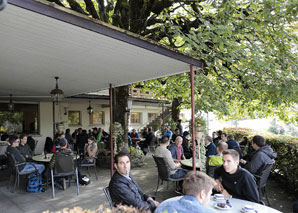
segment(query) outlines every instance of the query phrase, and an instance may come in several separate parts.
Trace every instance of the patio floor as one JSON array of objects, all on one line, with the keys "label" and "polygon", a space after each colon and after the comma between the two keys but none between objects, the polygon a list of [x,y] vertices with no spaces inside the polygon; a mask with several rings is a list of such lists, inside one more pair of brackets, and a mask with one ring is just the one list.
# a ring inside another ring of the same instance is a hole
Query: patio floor
[{"label": "patio floor", "polygon": [[[94,172],[91,167],[91,177],[92,183],[87,186],[80,186],[80,195],[76,196],[76,188],[73,183],[69,189],[68,187],[65,191],[56,189],[56,198],[52,200],[52,192],[50,188],[45,192],[35,193],[29,193],[25,191],[25,181],[21,177],[21,184],[14,194],[7,188],[9,177],[8,170],[0,170],[0,199],[1,203],[0,208],[0,212],[10,213],[28,212],[32,213],[46,211],[44,210],[55,211],[61,210],[64,208],[72,208],[76,206],[79,206],[85,209],[97,209],[101,203],[107,209],[108,203],[102,189],[108,185],[110,178],[110,171],[106,168],[99,167],[97,172],[98,176],[98,180],[95,179]],[[143,191],[146,193],[154,194],[157,180],[157,171],[153,160],[150,156],[145,159],[145,165],[141,168],[136,168],[132,169],[132,173]],[[292,206],[294,201],[294,197],[289,195],[286,191],[277,181],[270,179],[268,183],[267,191],[272,207],[283,212],[292,213]],[[174,186],[169,183],[169,190],[166,189],[166,183],[159,190],[156,197],[158,201],[162,201],[173,196],[177,196],[174,191]],[[82,173],[87,175],[87,173],[83,168]]]}]

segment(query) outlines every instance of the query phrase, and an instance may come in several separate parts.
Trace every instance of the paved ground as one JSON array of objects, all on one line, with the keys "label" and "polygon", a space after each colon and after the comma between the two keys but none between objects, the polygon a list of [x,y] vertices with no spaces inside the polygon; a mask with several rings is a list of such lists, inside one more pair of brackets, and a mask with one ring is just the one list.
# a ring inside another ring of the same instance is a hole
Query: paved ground
[{"label": "paved ground", "polygon": [[[93,171],[91,169],[91,176],[92,184],[84,187],[80,186],[80,195],[76,196],[76,188],[73,183],[69,189],[68,187],[65,191],[57,189],[56,192],[56,198],[52,200],[52,192],[50,188],[45,193],[29,193],[25,191],[25,180],[21,178],[21,185],[14,194],[7,188],[9,175],[7,170],[0,170],[0,213],[12,213],[27,212],[31,213],[40,212],[47,210],[54,211],[62,210],[64,208],[72,208],[76,206],[80,206],[86,209],[96,209],[101,204],[108,208],[108,204],[102,189],[107,186],[110,178],[110,171],[106,168],[99,167],[97,172],[98,174],[98,180],[95,179]],[[153,194],[156,188],[157,178],[157,171],[152,158],[146,158],[145,165],[141,168],[136,168],[132,169],[132,173],[145,193],[149,193]],[[292,205],[295,199],[287,193],[278,182],[270,179],[268,185],[267,190],[272,207],[286,213],[292,212]],[[164,200],[170,197],[177,196],[174,191],[174,185],[170,183],[168,191],[165,183],[160,189],[156,196],[157,200],[160,201]]]}]

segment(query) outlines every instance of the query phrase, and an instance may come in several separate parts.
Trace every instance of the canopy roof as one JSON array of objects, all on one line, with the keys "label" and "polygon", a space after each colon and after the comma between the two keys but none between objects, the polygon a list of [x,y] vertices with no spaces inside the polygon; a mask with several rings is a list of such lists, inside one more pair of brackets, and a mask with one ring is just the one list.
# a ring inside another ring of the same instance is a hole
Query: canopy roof
[{"label": "canopy roof", "polygon": [[23,0],[10,0],[6,8],[0,12],[0,71],[1,75],[0,82],[0,96],[12,94],[16,96],[48,96],[55,85],[54,76],[59,76],[59,88],[63,90],[66,96],[70,96],[108,88],[110,83],[115,87],[160,77],[172,75],[189,71],[189,65],[200,66],[200,61],[168,48],[147,40],[139,36],[103,23],[45,1]]}]

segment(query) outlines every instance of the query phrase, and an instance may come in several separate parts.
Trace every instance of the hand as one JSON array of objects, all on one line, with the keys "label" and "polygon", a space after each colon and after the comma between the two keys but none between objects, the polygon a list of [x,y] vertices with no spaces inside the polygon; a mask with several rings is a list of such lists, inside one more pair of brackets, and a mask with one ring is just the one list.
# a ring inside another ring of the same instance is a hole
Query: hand
[{"label": "hand", "polygon": [[147,200],[147,201],[151,200],[157,208],[158,204],[159,206],[159,202],[158,202],[154,200],[153,199],[152,197],[148,197]]},{"label": "hand", "polygon": [[225,189],[224,188],[221,183],[217,178],[216,180],[216,184],[217,182],[216,189],[217,191],[223,193],[221,192]]},{"label": "hand", "polygon": [[240,163],[245,164],[248,162],[242,159],[240,159]]},{"label": "hand", "polygon": [[229,198],[233,197],[224,189],[221,193],[226,197]]}]

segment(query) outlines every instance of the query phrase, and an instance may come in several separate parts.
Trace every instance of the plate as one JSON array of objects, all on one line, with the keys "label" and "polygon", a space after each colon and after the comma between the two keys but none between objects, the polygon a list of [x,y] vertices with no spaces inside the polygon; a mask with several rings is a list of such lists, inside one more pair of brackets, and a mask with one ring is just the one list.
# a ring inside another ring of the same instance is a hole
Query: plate
[{"label": "plate", "polygon": [[[228,210],[232,208],[233,207],[229,204],[223,203],[214,203],[213,206],[218,209],[224,210]],[[226,206],[224,208],[217,205],[220,205],[218,204],[222,205]]]}]

